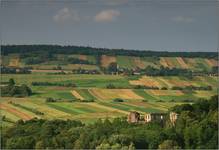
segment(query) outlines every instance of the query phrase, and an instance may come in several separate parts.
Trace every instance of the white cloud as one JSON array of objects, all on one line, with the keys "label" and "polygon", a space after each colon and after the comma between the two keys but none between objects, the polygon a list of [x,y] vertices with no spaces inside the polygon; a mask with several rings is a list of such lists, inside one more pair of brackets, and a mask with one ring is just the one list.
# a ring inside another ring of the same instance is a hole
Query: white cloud
[{"label": "white cloud", "polygon": [[190,23],[194,22],[194,19],[192,17],[180,16],[175,16],[177,17],[173,17],[172,20],[172,21],[182,23]]},{"label": "white cloud", "polygon": [[95,21],[98,22],[110,22],[116,20],[117,17],[120,16],[120,12],[119,11],[110,9],[111,10],[104,10],[98,13],[94,18]]},{"label": "white cloud", "polygon": [[64,8],[60,10],[53,16],[53,19],[55,22],[62,23],[69,21],[73,21],[75,22],[80,20],[79,16],[77,12],[69,9],[68,8]]}]

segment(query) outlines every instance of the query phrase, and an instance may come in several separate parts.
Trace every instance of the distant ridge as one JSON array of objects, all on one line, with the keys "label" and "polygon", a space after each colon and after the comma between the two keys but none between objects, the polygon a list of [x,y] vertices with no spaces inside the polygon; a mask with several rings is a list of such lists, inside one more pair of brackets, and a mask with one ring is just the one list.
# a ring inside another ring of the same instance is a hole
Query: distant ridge
[{"label": "distant ridge", "polygon": [[195,57],[206,58],[213,58],[217,59],[218,54],[216,53],[218,52],[176,52],[160,51],[144,50],[140,50],[120,49],[98,48],[83,46],[71,46],[51,45],[2,45],[1,48],[1,53],[2,55],[6,55],[10,53],[46,53],[44,52],[56,54],[58,53],[61,54],[75,54],[96,55],[115,55],[134,56],[143,57],[147,56],[150,57],[154,56],[161,57],[187,57],[191,58]]}]

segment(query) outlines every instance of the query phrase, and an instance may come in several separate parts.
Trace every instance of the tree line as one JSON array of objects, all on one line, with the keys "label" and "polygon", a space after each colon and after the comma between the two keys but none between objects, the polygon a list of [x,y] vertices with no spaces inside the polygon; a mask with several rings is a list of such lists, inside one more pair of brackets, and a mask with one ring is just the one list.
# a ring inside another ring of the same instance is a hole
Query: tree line
[{"label": "tree line", "polygon": [[72,83],[68,83],[70,82],[66,83],[52,82],[32,82],[32,84],[31,82],[32,86],[56,86],[71,87],[76,87],[76,84]]},{"label": "tree line", "polygon": [[31,69],[32,68],[26,67],[22,68],[18,67],[14,68],[15,67],[10,67],[0,66],[1,75],[2,74],[30,74],[31,72],[30,68]]},{"label": "tree line", "polygon": [[205,58],[213,58],[217,59],[217,52],[175,52],[161,51],[141,50],[134,50],[128,49],[130,50],[121,49],[117,49],[99,48],[80,46],[71,46],[51,45],[2,45],[1,48],[2,55],[7,55],[11,53],[19,53],[23,55],[25,58],[25,55],[30,54],[50,54],[48,55],[57,54],[76,54],[93,55],[97,56],[102,55],[115,55],[113,56],[120,55],[130,56],[147,57],[155,56],[160,57],[187,57],[192,58],[196,57]]}]

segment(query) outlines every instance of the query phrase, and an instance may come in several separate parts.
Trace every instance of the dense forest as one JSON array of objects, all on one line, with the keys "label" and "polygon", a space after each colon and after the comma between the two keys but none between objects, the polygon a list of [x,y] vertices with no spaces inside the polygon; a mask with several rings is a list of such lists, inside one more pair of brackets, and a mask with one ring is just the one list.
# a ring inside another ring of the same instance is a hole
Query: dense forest
[{"label": "dense forest", "polygon": [[170,109],[170,111],[176,111],[179,115],[175,126],[172,126],[168,120],[164,126],[163,126],[158,123],[154,122],[146,124],[131,124],[126,121],[126,118],[116,118],[113,120],[100,120],[94,123],[85,125],[79,121],[69,120],[51,120],[33,119],[25,122],[21,120],[16,123],[13,127],[3,130],[1,138],[2,148],[7,149],[33,149],[31,148],[40,149],[73,149],[139,149],[212,149],[218,149],[218,96],[214,96],[209,100],[202,100],[198,101],[193,104],[188,104],[178,105]]},{"label": "dense forest", "polygon": [[[23,55],[24,56],[28,54],[28,53],[33,54],[37,54],[35,53],[42,54],[51,54],[49,55],[56,54],[76,54],[95,55],[95,56],[102,55],[116,55],[135,56],[143,57],[147,56],[152,57],[150,56],[163,57],[188,57],[192,58],[194,57],[209,58],[213,58],[217,59],[217,52],[176,52],[160,51],[140,50],[132,50],[116,49],[98,48],[79,46],[70,46],[50,45],[2,45],[1,47],[1,51],[2,55],[6,55],[10,53],[19,53]],[[34,61],[39,62],[36,60],[32,60]]]}]

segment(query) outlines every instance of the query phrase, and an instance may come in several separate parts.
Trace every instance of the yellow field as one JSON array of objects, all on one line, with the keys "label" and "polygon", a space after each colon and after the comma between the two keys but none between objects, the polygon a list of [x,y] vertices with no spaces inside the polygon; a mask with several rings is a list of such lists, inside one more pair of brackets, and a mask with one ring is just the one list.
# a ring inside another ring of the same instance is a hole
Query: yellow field
[{"label": "yellow field", "polygon": [[89,90],[92,95],[101,100],[109,100],[117,98],[126,99],[141,99],[139,100],[143,99],[143,98],[136,94],[130,89],[91,89]]},{"label": "yellow field", "polygon": [[[10,101],[14,102],[15,103],[21,104],[21,105],[36,109],[41,112],[42,112],[47,115],[46,116],[42,116],[42,118],[51,119],[58,118],[62,119],[60,118],[71,118],[71,115],[62,111],[60,111],[56,109],[51,108],[45,105],[45,103],[39,100],[31,100],[27,98],[19,98],[19,100],[16,98],[3,98],[6,100],[2,103],[8,105],[7,103]],[[16,109],[20,109],[22,112],[26,112],[26,113],[30,114],[30,112],[28,112],[22,109],[16,107]],[[36,117],[35,114],[30,115]],[[10,106],[12,107],[11,104]]]},{"label": "yellow field", "polygon": [[102,55],[101,58],[101,65],[104,67],[108,67],[109,65],[110,64],[114,62],[116,62],[116,57],[112,56]]},{"label": "yellow field", "polygon": [[[164,87],[171,88],[175,86],[181,87],[190,86],[199,86],[204,85],[206,86],[211,85],[210,81],[208,81],[209,79],[205,77],[198,77],[198,76],[193,79],[189,81],[190,80],[184,80],[177,77],[158,77],[142,76],[142,77],[136,80],[129,80],[129,83],[132,85],[139,85],[143,86],[156,87],[160,88]],[[214,78],[212,77],[211,77],[212,79]],[[215,80],[217,80],[216,78]]]},{"label": "yellow field", "polygon": [[205,59],[206,62],[209,66],[214,67],[212,66],[217,66],[218,64],[219,63],[215,60],[211,59]]},{"label": "yellow field", "polygon": [[177,80],[171,79],[173,80],[168,80],[169,83],[175,86],[181,87],[184,86],[189,86],[194,85],[192,86],[197,86],[197,84],[193,82],[181,80]]},{"label": "yellow field", "polygon": [[144,76],[143,75],[140,79],[136,80],[131,80],[128,82],[132,85],[138,85],[147,86],[162,87],[158,81],[154,80],[154,77]]},{"label": "yellow field", "polygon": [[196,64],[197,63],[195,59],[191,58],[185,58],[187,62],[188,67],[191,68],[195,68]]},{"label": "yellow field", "polygon": [[84,99],[77,91],[73,90],[71,92],[73,96],[80,100],[84,100]]},{"label": "yellow field", "polygon": [[214,95],[215,95],[215,94],[208,91],[196,91],[196,93],[194,95],[201,98],[208,98]]},{"label": "yellow field", "polygon": [[158,96],[181,96],[185,94],[181,91],[177,90],[148,90],[146,91],[153,95]]},{"label": "yellow field", "polygon": [[142,69],[145,68],[145,63],[144,65],[143,61],[140,61],[142,60],[138,57],[133,57],[134,62],[136,65],[137,66]]},{"label": "yellow field", "polygon": [[82,60],[87,60],[87,56],[85,55],[79,55],[79,59]]},{"label": "yellow field", "polygon": [[177,62],[179,63],[182,68],[187,69],[189,68],[187,64],[185,62],[182,57],[176,57]]},{"label": "yellow field", "polygon": [[19,57],[14,57],[10,59],[9,64],[10,67],[19,67],[19,63],[20,61]]},{"label": "yellow field", "polygon": [[170,59],[171,58],[165,57],[161,57],[160,60],[160,64],[165,67],[171,68],[175,67],[175,66]]},{"label": "yellow field", "polygon": [[165,67],[169,67],[168,63],[167,63],[165,58],[161,57],[160,60],[160,64]]}]

